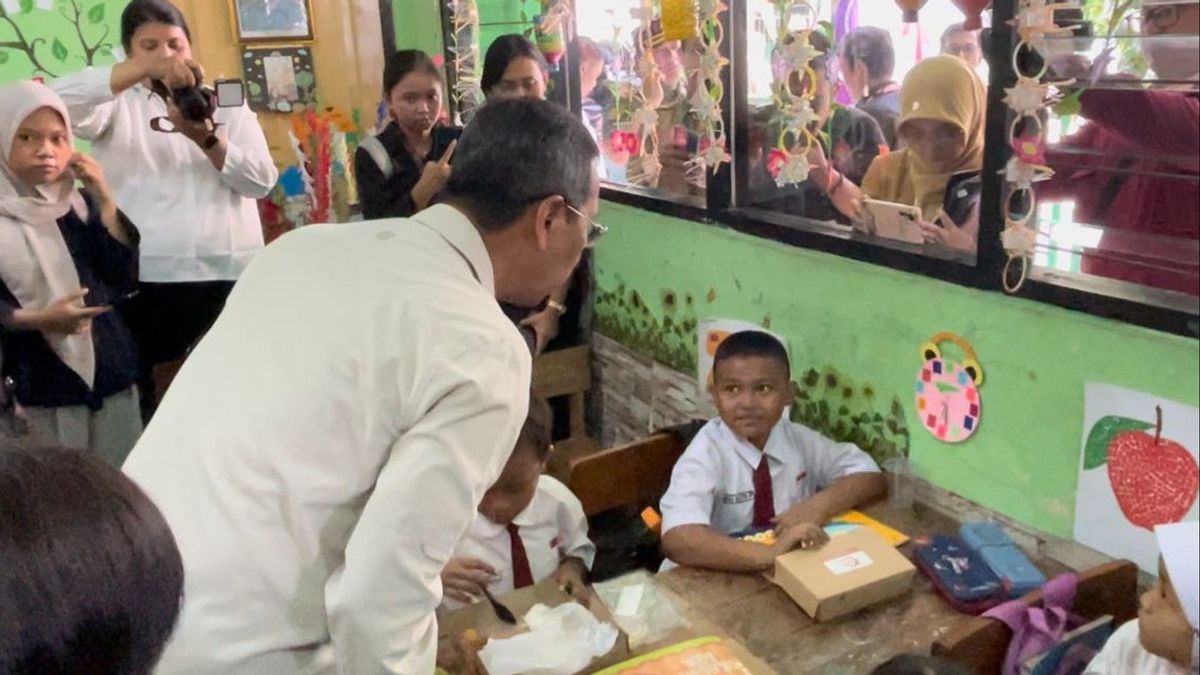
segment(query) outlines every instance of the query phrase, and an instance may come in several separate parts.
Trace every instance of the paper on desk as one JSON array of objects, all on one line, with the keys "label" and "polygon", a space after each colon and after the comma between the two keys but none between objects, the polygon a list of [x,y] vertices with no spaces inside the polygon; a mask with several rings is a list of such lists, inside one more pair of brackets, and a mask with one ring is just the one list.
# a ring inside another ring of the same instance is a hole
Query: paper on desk
[{"label": "paper on desk", "polygon": [[617,625],[627,634],[631,650],[657,642],[688,624],[668,597],[659,591],[651,576],[641,573],[634,573],[594,585],[594,589],[604,604],[612,610]]},{"label": "paper on desk", "polygon": [[493,639],[479,652],[479,656],[489,675],[571,675],[587,667],[593,659],[606,655],[613,647],[619,634],[614,626],[600,621],[586,608],[576,603],[566,603],[552,609],[540,603],[531,608],[524,618],[531,631],[505,639]]}]

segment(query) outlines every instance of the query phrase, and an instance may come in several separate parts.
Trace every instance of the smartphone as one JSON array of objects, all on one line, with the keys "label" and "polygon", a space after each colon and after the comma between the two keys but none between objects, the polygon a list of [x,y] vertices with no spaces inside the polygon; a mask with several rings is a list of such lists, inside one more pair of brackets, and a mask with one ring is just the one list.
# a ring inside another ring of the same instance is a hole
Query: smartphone
[{"label": "smartphone", "polygon": [[922,245],[924,240],[919,224],[922,218],[921,209],[915,206],[883,201],[867,199],[864,203],[863,223],[868,233],[878,237]]},{"label": "smartphone", "polygon": [[429,157],[433,160],[439,160],[445,153],[451,143],[458,140],[461,136],[464,128],[455,126],[439,126],[432,129],[432,135],[433,141]]},{"label": "smartphone", "polygon": [[224,107],[226,108],[243,106],[245,102],[245,97],[243,84],[240,80],[232,79],[223,79],[214,81],[214,90],[216,94],[218,107]]}]

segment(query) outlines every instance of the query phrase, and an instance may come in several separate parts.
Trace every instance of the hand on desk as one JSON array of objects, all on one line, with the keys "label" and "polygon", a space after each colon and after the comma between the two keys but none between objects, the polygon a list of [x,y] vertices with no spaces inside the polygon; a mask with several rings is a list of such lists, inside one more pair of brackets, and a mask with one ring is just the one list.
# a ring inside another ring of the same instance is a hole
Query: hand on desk
[{"label": "hand on desk", "polygon": [[482,596],[481,588],[488,586],[496,579],[497,575],[493,568],[480,560],[464,557],[451,559],[441,573],[441,578],[445,595],[453,600],[466,604],[471,604],[479,601]]},{"label": "hand on desk", "polygon": [[564,560],[553,574],[553,578],[558,586],[574,599],[584,601],[589,594],[586,579],[586,569],[580,560],[572,557]]},{"label": "hand on desk", "polygon": [[772,520],[776,525],[777,536],[783,530],[803,524],[815,524],[818,528],[829,518],[824,509],[814,499],[809,499],[794,505],[782,514]]},{"label": "hand on desk", "polygon": [[800,523],[793,525],[779,528],[776,533],[776,542],[773,546],[773,557],[784,554],[798,548],[806,549],[819,547],[828,542],[829,536],[820,525],[812,523]]}]

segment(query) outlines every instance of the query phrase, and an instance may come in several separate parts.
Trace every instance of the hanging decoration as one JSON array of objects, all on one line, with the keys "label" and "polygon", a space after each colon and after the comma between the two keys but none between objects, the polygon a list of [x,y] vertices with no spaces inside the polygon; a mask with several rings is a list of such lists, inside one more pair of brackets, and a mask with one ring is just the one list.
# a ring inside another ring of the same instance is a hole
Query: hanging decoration
[{"label": "hanging decoration", "polygon": [[952,2],[964,15],[965,19],[963,25],[964,30],[972,31],[983,29],[981,14],[984,10],[991,6],[993,0],[952,0]]},{"label": "hanging decoration", "polygon": [[[922,425],[937,439],[946,443],[960,443],[971,437],[978,428],[981,418],[981,403],[979,388],[984,382],[983,370],[972,346],[962,336],[942,331],[921,346],[922,365],[917,374],[915,389],[916,411]],[[964,353],[965,359],[960,362],[946,358],[940,346],[944,341],[954,344]]]},{"label": "hanging decoration", "polygon": [[696,0],[661,0],[661,21],[663,32],[662,39],[666,41],[689,40],[697,37],[697,28],[698,22]]},{"label": "hanging decoration", "polygon": [[[1074,80],[1060,81],[1047,81],[1049,67],[1047,59],[1023,58],[1034,51],[1045,51],[1046,38],[1071,33],[1074,28],[1058,26],[1055,22],[1054,10],[1080,7],[1079,0],[1020,0],[1016,17],[1012,22],[1020,39],[1012,52],[1012,64],[1017,76],[1016,86],[1005,90],[1004,101],[1012,112],[1007,141],[1014,153],[1003,170],[1008,186],[1004,207],[1005,226],[1000,238],[1008,258],[1002,273],[1003,286],[1008,293],[1016,293],[1023,285],[1028,275],[1030,261],[1036,249],[1038,232],[1032,224],[1037,212],[1037,200],[1032,184],[1052,177],[1053,172],[1045,163],[1046,128],[1042,120],[1045,111],[1062,100],[1056,89],[1073,84]],[[1022,63],[1035,62],[1041,64],[1036,72],[1022,71]],[[1014,281],[1013,267],[1018,264],[1019,268]]]},{"label": "hanging decoration", "polygon": [[566,52],[565,26],[571,14],[571,6],[569,0],[541,0],[542,13],[533,19],[534,25],[535,42],[548,64],[552,72],[558,72],[560,62]]},{"label": "hanging decoration", "polygon": [[634,100],[629,122],[631,128],[614,132],[609,144],[617,140],[617,133],[633,133],[634,139],[623,136],[622,145],[626,147],[635,147],[638,151],[632,155],[638,157],[640,170],[636,174],[631,172],[628,178],[631,183],[643,185],[656,185],[662,168],[659,156],[658,121],[659,117],[657,107],[662,100],[662,88],[657,66],[653,54],[655,8],[653,0],[641,0],[640,6],[631,13],[639,20],[640,24],[635,40],[641,41],[641,49],[633,67],[641,84],[634,94]]},{"label": "hanging decoration", "polygon": [[[699,16],[692,16],[693,33],[695,33],[695,19],[699,18],[699,61],[697,79],[697,92],[690,102],[692,114],[698,119],[698,134],[700,139],[696,161],[715,173],[722,163],[729,161],[730,157],[727,151],[727,139],[721,107],[725,94],[721,73],[729,62],[721,54],[724,37],[720,14],[728,8],[719,0],[697,0],[694,4]],[[668,5],[679,0],[663,0],[664,30],[666,30]]]},{"label": "hanging decoration", "polygon": [[[789,31],[789,24],[798,6],[809,10],[800,15],[811,17],[817,16],[808,0],[777,0],[775,4],[777,21],[775,46],[773,52],[773,77],[772,90],[776,113],[773,121],[780,131],[768,161],[768,169],[780,187],[802,183],[808,178],[809,170],[808,154],[821,139],[812,131],[812,124],[820,118],[811,106],[816,92],[816,74],[812,67],[812,60],[820,55],[813,47],[809,38],[816,25],[811,24],[798,31]],[[802,83],[798,92],[792,83]]]},{"label": "hanging decoration", "polygon": [[919,12],[929,0],[894,0],[895,4],[903,11],[903,23],[917,23],[919,19]]},{"label": "hanging decoration", "polygon": [[481,62],[481,53],[479,41],[480,27],[480,19],[477,0],[445,0],[452,20],[450,43],[447,50],[451,56],[455,84],[451,95],[455,102],[457,111],[464,121],[468,118],[473,110],[483,104],[484,96],[480,84],[479,66]]}]

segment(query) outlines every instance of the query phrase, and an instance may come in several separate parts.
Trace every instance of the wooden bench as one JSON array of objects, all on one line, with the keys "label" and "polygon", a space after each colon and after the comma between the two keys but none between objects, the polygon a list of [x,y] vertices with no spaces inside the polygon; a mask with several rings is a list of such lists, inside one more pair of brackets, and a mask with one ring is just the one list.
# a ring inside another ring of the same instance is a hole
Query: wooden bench
[{"label": "wooden bench", "polygon": [[678,433],[664,431],[635,442],[601,451],[572,460],[568,466],[567,485],[580,500],[588,517],[619,507],[630,513],[637,513],[647,506],[656,506],[669,485],[672,469],[686,447]]},{"label": "wooden bench", "polygon": [[555,452],[552,456],[547,472],[561,479],[566,475],[567,467],[572,459],[589,454],[600,447],[598,442],[588,436],[586,420],[586,393],[590,390],[592,382],[590,347],[579,346],[541,354],[533,363],[532,391],[535,396],[548,400],[563,397],[567,398],[569,419],[568,437],[555,442]]},{"label": "wooden bench", "polygon": [[[1091,620],[1111,613],[1117,625],[1136,618],[1138,609],[1138,568],[1134,563],[1127,561],[1115,561],[1079,573],[1073,612],[1086,620]],[[1007,626],[996,620],[980,617],[976,617],[959,628],[938,639],[932,646],[932,655],[960,663],[978,675],[1000,675],[1012,634]],[[1039,589],[1023,597],[1022,601],[1031,607],[1041,604],[1043,594]]]}]

